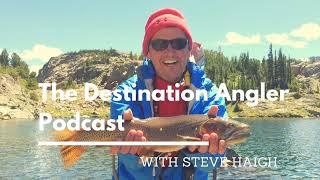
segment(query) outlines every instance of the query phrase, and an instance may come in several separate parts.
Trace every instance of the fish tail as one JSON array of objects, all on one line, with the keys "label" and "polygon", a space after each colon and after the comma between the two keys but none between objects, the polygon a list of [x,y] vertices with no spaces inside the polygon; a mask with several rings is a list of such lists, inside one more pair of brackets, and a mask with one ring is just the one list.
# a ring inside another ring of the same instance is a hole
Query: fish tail
[{"label": "fish tail", "polygon": [[[69,145],[65,146],[61,146],[60,154],[64,164],[64,168],[66,169],[75,164],[77,160],[79,160],[82,154],[86,151],[87,147],[83,146],[72,146]],[[62,131],[55,131],[54,133],[54,137],[56,141],[77,141],[76,135],[80,132],[78,131],[71,131],[66,129]]]}]

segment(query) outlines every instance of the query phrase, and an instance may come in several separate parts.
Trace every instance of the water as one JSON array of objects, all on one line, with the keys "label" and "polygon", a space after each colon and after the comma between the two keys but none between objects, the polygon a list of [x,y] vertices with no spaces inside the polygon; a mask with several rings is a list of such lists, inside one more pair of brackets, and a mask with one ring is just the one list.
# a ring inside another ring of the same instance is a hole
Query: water
[{"label": "water", "polygon": [[26,177],[34,179],[35,178],[61,178],[66,179],[78,177],[103,177],[103,179],[111,179],[111,158],[108,154],[109,150],[105,148],[90,148],[87,153],[85,153],[77,164],[68,170],[64,170],[62,162],[60,159],[59,150],[58,146],[37,146],[38,141],[50,140],[50,133],[39,130],[37,121],[8,121],[6,122],[0,122],[0,177],[9,178],[13,177],[18,178]]},{"label": "water", "polygon": [[223,169],[219,170],[219,178],[229,178],[233,176],[244,178],[274,179],[285,178],[320,178],[320,119],[271,119],[265,120],[261,119],[257,120],[244,120],[242,121],[252,126],[252,135],[246,143],[232,147],[243,157],[249,157],[251,163],[253,166],[254,157],[277,157],[277,167],[274,167],[274,160],[270,162],[271,168],[253,167],[235,168]]},{"label": "water", "polygon": [[[271,163],[272,167],[252,167],[234,168],[218,169],[218,179],[251,178],[257,179],[302,178],[320,178],[320,119],[272,119],[264,120],[260,119],[256,120],[250,120],[242,120],[252,126],[252,135],[246,143],[232,147],[243,157],[248,157],[252,165],[255,157],[277,157],[277,167],[273,167],[275,163]],[[2,121],[0,124],[0,179],[5,178],[59,178],[66,179],[78,177],[93,177],[107,179],[111,179],[111,159],[106,148],[90,148],[88,152],[84,154],[79,162],[68,170],[64,170],[59,155],[59,149],[54,146],[37,146],[37,141],[50,140],[50,133],[39,131],[38,121]]]}]

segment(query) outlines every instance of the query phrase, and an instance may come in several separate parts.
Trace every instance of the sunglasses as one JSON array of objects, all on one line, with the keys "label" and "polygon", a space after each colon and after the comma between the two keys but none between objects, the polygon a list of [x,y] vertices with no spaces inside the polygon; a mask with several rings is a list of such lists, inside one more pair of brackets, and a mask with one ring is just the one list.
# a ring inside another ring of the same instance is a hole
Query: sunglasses
[{"label": "sunglasses", "polygon": [[156,50],[157,51],[162,51],[168,48],[168,45],[171,44],[171,47],[176,50],[180,50],[185,48],[188,43],[188,39],[182,38],[178,38],[169,40],[163,39],[157,39],[151,40],[151,44],[152,48]]}]

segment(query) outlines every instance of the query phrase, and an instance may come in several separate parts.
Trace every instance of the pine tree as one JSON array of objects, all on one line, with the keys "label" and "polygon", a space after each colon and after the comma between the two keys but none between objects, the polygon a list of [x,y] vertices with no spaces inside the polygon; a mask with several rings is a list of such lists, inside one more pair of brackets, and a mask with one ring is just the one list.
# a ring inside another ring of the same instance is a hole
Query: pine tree
[{"label": "pine tree", "polygon": [[291,65],[291,58],[289,57],[287,64],[287,76],[288,84],[291,84],[292,80],[292,76]]},{"label": "pine tree", "polygon": [[133,56],[132,50],[131,52],[130,50],[129,57],[132,61],[134,57]]},{"label": "pine tree", "polygon": [[267,62],[267,69],[268,67],[267,74],[267,89],[272,89],[274,86],[274,70],[273,57],[272,44],[270,44],[269,49],[268,57]]},{"label": "pine tree", "polygon": [[277,57],[277,53],[275,49],[274,51],[274,87],[278,87],[279,85],[279,58]]},{"label": "pine tree", "polygon": [[14,53],[11,55],[11,58],[10,63],[12,67],[17,67],[21,65],[21,59],[18,54]]},{"label": "pine tree", "polygon": [[3,50],[0,56],[0,65],[4,66],[8,66],[9,64],[9,57],[8,53],[6,49],[3,49]]},{"label": "pine tree", "polygon": [[263,57],[260,69],[261,78],[262,82],[267,82],[267,63],[265,57]]},{"label": "pine tree", "polygon": [[20,65],[17,67],[16,68],[18,73],[20,77],[24,78],[28,78],[29,77],[29,73],[30,73],[28,65],[23,61],[21,61]]},{"label": "pine tree", "polygon": [[241,89],[246,90],[260,87],[260,82],[265,82],[268,89],[272,89],[276,87],[276,85],[282,89],[286,89],[291,82],[295,78],[292,78],[291,71],[291,60],[286,57],[281,49],[278,51],[274,51],[272,48],[272,44],[270,44],[269,51],[267,58],[263,57],[262,61],[250,57],[248,52],[242,53],[237,57],[232,57],[229,59],[222,54],[215,51],[206,50],[205,55],[207,59],[205,68],[206,74],[213,82],[217,84],[222,83],[226,83],[228,86],[228,88],[237,89]]},{"label": "pine tree", "polygon": [[37,74],[35,73],[37,72],[32,72],[29,74],[29,78],[35,79]]},{"label": "pine tree", "polygon": [[281,48],[279,49],[278,66],[277,68],[278,74],[279,87],[282,89],[286,88],[287,87],[286,72],[286,57],[283,53]]},{"label": "pine tree", "polygon": [[286,57],[283,53],[282,55],[281,66],[281,71],[280,76],[281,74],[281,81],[282,83],[280,87],[282,89],[284,89],[288,87],[288,85],[286,76],[287,72],[286,63],[287,59],[286,61]]}]

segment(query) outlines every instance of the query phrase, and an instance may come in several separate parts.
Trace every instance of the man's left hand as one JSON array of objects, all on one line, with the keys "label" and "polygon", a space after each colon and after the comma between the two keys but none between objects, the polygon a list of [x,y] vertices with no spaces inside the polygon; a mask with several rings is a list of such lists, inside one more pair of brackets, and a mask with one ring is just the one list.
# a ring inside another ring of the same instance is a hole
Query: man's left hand
[{"label": "man's left hand", "polygon": [[197,42],[193,42],[192,46],[191,55],[193,55],[196,63],[198,61],[204,56],[204,52],[203,45]]},{"label": "man's left hand", "polygon": [[[208,153],[206,152],[213,154],[224,154],[224,153],[226,149],[226,144],[224,140],[220,140],[220,142],[218,136],[216,133],[212,133],[210,134],[204,134],[202,137],[202,141],[209,141],[209,146],[188,146],[188,150],[191,152],[194,152],[197,148],[200,153]],[[217,115],[218,110],[218,106],[213,106],[209,109],[208,114],[209,115]]]}]

